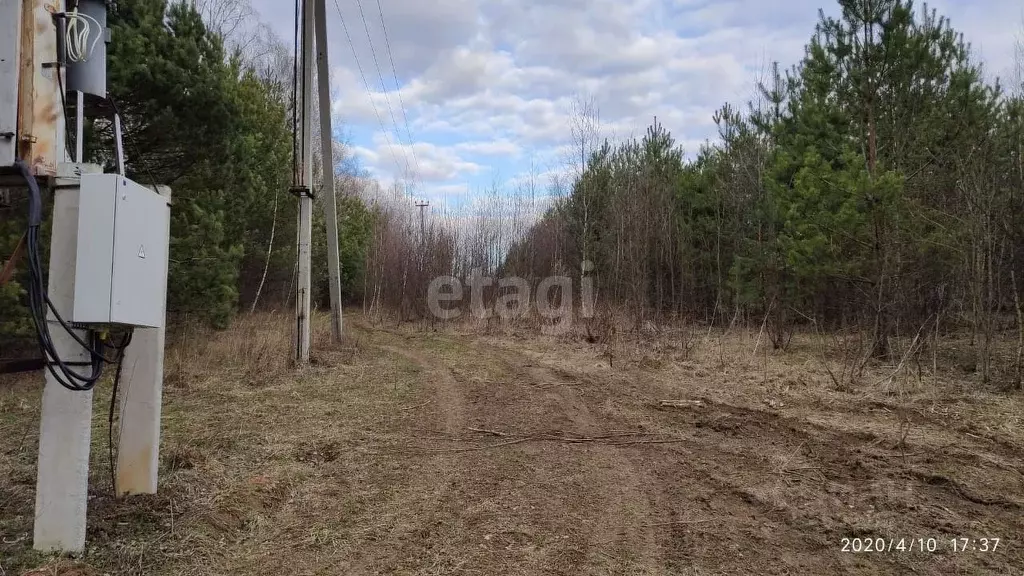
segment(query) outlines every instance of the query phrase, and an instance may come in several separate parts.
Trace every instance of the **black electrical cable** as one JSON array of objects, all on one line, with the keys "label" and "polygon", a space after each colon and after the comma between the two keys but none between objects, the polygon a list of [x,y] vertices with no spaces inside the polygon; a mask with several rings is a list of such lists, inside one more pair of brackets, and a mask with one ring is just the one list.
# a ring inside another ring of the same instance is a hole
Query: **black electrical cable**
[{"label": "black electrical cable", "polygon": [[292,158],[293,178],[293,186],[297,185],[299,181],[299,164],[298,157],[299,153],[298,130],[298,118],[299,112],[298,97],[300,36],[301,0],[296,0],[295,5],[294,36],[294,50],[293,71],[292,94],[292,134],[293,154]]},{"label": "black electrical cable", "polygon": [[[131,342],[132,332],[126,332],[118,346],[110,346],[93,330],[88,330],[85,339],[78,335],[73,327],[68,324],[56,309],[44,288],[42,267],[39,255],[39,232],[42,222],[42,200],[38,183],[30,168],[20,158],[15,164],[21,172],[29,189],[29,204],[27,244],[30,278],[28,294],[30,314],[36,329],[36,337],[46,363],[46,368],[59,384],[72,391],[90,391],[102,376],[104,364],[118,362],[123,359],[124,351]],[[47,313],[50,313],[61,327],[89,356],[89,361],[85,363],[66,362],[58,354],[50,329]],[[81,374],[73,370],[71,366],[91,366],[90,374]],[[103,354],[105,346],[116,351],[116,358],[112,360]]]},{"label": "black electrical cable", "polygon": [[30,308],[37,333],[37,339],[47,362],[46,367],[59,383],[71,390],[82,391],[91,389],[100,378],[102,371],[102,358],[96,355],[93,347],[99,342],[94,333],[89,334],[90,344],[86,345],[77,335],[69,329],[65,328],[70,335],[91,354],[89,364],[93,370],[87,377],[70,369],[68,364],[59,357],[52,339],[46,317],[46,295],[42,285],[42,275],[38,255],[38,226],[32,226],[29,232],[30,284]]},{"label": "black electrical cable", "polygon": [[[92,366],[91,375],[85,376],[72,371],[64,361],[58,355],[51,336],[49,332],[44,305],[45,296],[40,294],[41,276],[38,258],[33,258],[30,288],[30,301],[33,321],[37,329],[37,336],[40,347],[47,361],[46,367],[59,383],[71,390],[80,391],[91,389],[99,379],[102,371],[102,359],[93,354],[92,346],[84,346],[90,353],[90,361],[88,365]],[[32,238],[32,249],[37,250],[37,230],[33,230],[30,234]],[[91,345],[98,343],[94,333],[90,333]]]},{"label": "black electrical cable", "polygon": [[[102,356],[102,352],[92,346],[92,344],[88,344],[73,331],[74,329],[63,319],[42,287],[42,277],[41,266],[38,261],[38,250],[33,251],[31,248],[32,245],[38,246],[38,226],[35,231],[35,236],[30,239],[30,263],[35,257],[35,270],[40,280],[39,284],[41,293],[48,309],[52,312],[55,318],[61,325],[75,340],[79,345],[96,355]],[[42,318],[45,318],[45,310]],[[30,228],[30,235],[33,233]]]},{"label": "black electrical cable", "polygon": [[121,346],[118,349],[116,368],[112,388],[108,414],[108,453],[110,473],[113,493],[116,495],[116,477],[113,436],[114,418],[115,409],[119,386],[122,374],[125,350],[130,343],[132,338],[133,332],[129,331],[125,336]]},{"label": "black electrical cable", "polygon": [[[73,142],[70,129],[70,119],[68,115],[68,109],[65,97],[65,92],[62,77],[62,70],[66,70],[66,66],[63,65],[63,55],[59,55],[56,64],[56,77],[61,101],[63,120],[64,118],[65,148],[69,156],[74,157],[71,146],[73,143],[77,148],[77,141]],[[74,139],[77,140],[77,131]]]}]

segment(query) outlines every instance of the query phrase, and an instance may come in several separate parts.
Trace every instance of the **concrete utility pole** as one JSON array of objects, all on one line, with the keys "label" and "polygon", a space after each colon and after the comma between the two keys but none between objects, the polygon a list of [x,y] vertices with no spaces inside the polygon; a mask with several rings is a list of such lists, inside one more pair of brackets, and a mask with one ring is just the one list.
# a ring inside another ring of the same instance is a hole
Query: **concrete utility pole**
[{"label": "concrete utility pole", "polygon": [[[132,343],[127,349],[123,360],[124,372],[120,405],[117,459],[115,473],[115,490],[117,496],[136,494],[156,494],[157,488],[159,461],[160,420],[162,408],[162,392],[165,346],[165,326],[157,328],[135,328]],[[158,186],[155,191],[171,202],[171,189],[165,186]],[[166,292],[162,309],[166,317]],[[171,232],[167,220],[167,236]]]},{"label": "concrete utility pole", "polygon": [[313,65],[317,66],[318,88],[321,128],[321,147],[323,170],[323,187],[328,253],[328,272],[332,317],[332,340],[336,343],[341,341],[343,328],[341,302],[340,263],[334,165],[325,4],[324,0],[302,0],[302,31],[300,60],[302,69],[301,84],[301,144],[299,180],[293,190],[299,197],[298,258],[298,279],[296,305],[296,333],[295,362],[300,365],[308,363],[310,351],[311,277],[311,226],[313,203],[313,129]]},{"label": "concrete utility pole", "polygon": [[[47,370],[42,399],[34,526],[34,545],[35,549],[79,552],[84,549],[85,538],[92,403],[92,391],[76,392],[64,389]],[[64,117],[60,113],[60,93],[56,75],[63,72],[44,69],[44,63],[57,61],[56,35],[51,16],[42,0],[2,2],[3,26],[15,25],[17,32],[1,36],[0,62],[5,80],[14,79],[19,92],[16,101],[18,133],[8,139],[18,147],[17,154],[31,165],[38,175],[57,176],[57,165],[67,160],[64,151]],[[69,316],[73,298],[74,266],[76,250],[78,199],[73,189],[62,189],[55,194],[47,294],[63,316]],[[53,335],[55,349],[66,362],[88,361],[88,353],[65,331],[57,329]],[[52,325],[56,322],[51,313],[45,320]],[[2,164],[9,165],[14,158],[4,157]],[[75,334],[84,338],[85,330],[76,330]],[[63,2],[58,2],[57,9],[63,11]],[[12,86],[4,81],[5,92]],[[10,120],[5,109],[5,124]]]},{"label": "concrete utility pole", "polygon": [[[60,385],[51,373],[46,371],[42,401],[36,491],[34,533],[33,545],[36,550],[79,553],[84,549],[88,492],[88,477],[92,412],[92,391],[71,391]],[[55,193],[47,293],[62,316],[70,317],[74,297],[73,288],[74,283],[79,197],[77,188],[61,188]],[[54,329],[53,336],[57,351],[64,361],[89,364],[89,354],[67,333],[59,329],[53,315],[49,313],[47,321]],[[75,186],[75,180],[70,178],[58,184]],[[84,375],[89,371],[88,366],[80,366],[77,372]],[[80,339],[86,336],[85,330],[75,330]]]},{"label": "concrete utility pole", "polygon": [[[102,175],[102,166],[83,163],[83,129],[86,94],[92,100],[106,100],[106,1],[78,0],[78,13],[68,15],[64,0],[0,0],[0,185],[10,189],[27,188],[34,199],[47,189],[53,194],[48,284],[45,291],[54,310],[68,322],[67,327],[44,307],[35,310],[42,351],[52,369],[46,371],[42,399],[35,502],[33,546],[39,551],[82,552],[85,542],[94,379],[88,386],[73,385],[69,373],[88,381],[97,353],[80,344],[111,325],[140,327],[139,334],[125,352],[130,361],[129,392],[122,400],[122,430],[118,468],[143,470],[136,483],[118,480],[118,493],[155,491],[158,454],[160,393],[162,384],[163,327],[168,216],[166,203],[124,176],[119,116],[114,118],[119,175]],[[74,159],[67,152],[64,100],[76,106]],[[85,37],[58,44],[60,33],[72,20],[80,25],[85,17],[92,25]],[[39,213],[29,220],[32,239],[42,219]],[[149,235],[157,221],[164,225],[164,234]],[[33,295],[42,280],[32,273]],[[37,239],[30,242],[30,250],[38,251]],[[133,298],[118,298],[127,291]],[[113,210],[107,199],[121,208]]]},{"label": "concrete utility pole", "polygon": [[425,241],[425,208],[429,207],[429,201],[423,200],[419,200],[414,204],[419,208],[420,216],[421,231],[420,240],[421,250],[424,245]]},{"label": "concrete utility pole", "polygon": [[311,278],[311,227],[313,200],[312,193],[312,93],[313,71],[314,21],[313,0],[302,0],[301,77],[300,83],[301,121],[301,141],[300,164],[297,186],[294,190],[299,197],[298,224],[298,269],[296,306],[295,362],[300,365],[308,363],[310,350]]},{"label": "concrete utility pole", "polygon": [[423,270],[426,257],[425,252],[425,209],[429,206],[429,202],[425,200],[416,200],[415,205],[419,208],[420,222],[420,240],[418,254],[418,265],[421,271]]},{"label": "concrete utility pole", "polygon": [[328,254],[328,272],[332,318],[331,325],[333,342],[340,343],[342,338],[342,314],[338,225],[334,165],[329,68],[325,0],[315,0],[316,8],[316,26],[317,68],[321,130],[321,146],[323,161],[323,205],[326,223]]}]

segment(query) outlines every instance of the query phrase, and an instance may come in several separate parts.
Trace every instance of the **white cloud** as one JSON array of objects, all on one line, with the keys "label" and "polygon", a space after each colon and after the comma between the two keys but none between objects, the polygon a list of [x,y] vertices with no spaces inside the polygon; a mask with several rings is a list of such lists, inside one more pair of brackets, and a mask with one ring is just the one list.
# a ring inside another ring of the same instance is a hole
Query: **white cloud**
[{"label": "white cloud", "polygon": [[494,156],[518,156],[522,150],[519,145],[506,139],[501,140],[487,141],[465,142],[457,144],[453,147],[455,150],[472,154]]},{"label": "white cloud", "polygon": [[[417,165],[423,190],[453,191],[467,183],[479,189],[497,172],[515,181],[527,167],[527,149],[543,162],[542,171],[556,170],[557,147],[567,143],[569,106],[576,95],[592,96],[600,110],[603,133],[615,139],[641,135],[655,116],[691,154],[707,139],[716,136],[711,114],[725,102],[740,103],[753,96],[755,82],[775,59],[787,67],[798,61],[817,21],[819,5],[836,14],[836,2],[815,0],[532,0],[381,0],[387,38],[374,2],[363,2],[363,14],[356,3],[340,2],[349,37],[332,3],[328,2],[334,113],[342,124],[356,128],[356,155],[375,175],[388,180]],[[970,3],[959,0],[934,0],[928,4],[949,17],[954,28],[963,32],[992,74],[1007,75],[1012,63],[1014,38],[1024,21],[1020,0],[988,0]],[[291,37],[291,7],[274,0],[252,0],[281,36]],[[357,58],[369,85],[369,93],[356,67]],[[392,144],[383,141],[381,123]],[[412,137],[406,131],[403,103]]]},{"label": "white cloud", "polygon": [[[372,138],[372,146],[354,146],[353,152],[370,172],[376,176],[388,180],[395,178],[411,179],[424,183],[446,182],[461,176],[473,175],[486,170],[484,166],[465,159],[459,155],[454,147],[446,147],[427,142],[417,142],[412,145],[399,144],[393,136],[387,136],[382,132],[376,132]],[[415,172],[411,176],[407,171]]]}]

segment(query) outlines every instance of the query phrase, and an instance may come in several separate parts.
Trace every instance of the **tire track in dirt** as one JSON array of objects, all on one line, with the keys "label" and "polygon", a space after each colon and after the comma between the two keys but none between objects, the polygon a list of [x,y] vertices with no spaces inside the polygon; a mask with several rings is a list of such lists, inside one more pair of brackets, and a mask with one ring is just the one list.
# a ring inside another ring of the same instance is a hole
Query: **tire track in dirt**
[{"label": "tire track in dirt", "polygon": [[[731,528],[680,525],[672,527],[673,539],[664,544],[670,564],[676,568],[700,566],[743,574],[744,558],[770,548],[778,563],[769,573],[820,571],[826,566],[835,571],[862,573],[896,570],[939,574],[976,565],[976,560],[963,555],[890,555],[852,556],[838,553],[843,536],[885,536],[908,533],[950,537],[980,529],[1017,534],[1024,528],[1020,513],[1021,476],[1018,468],[992,458],[999,451],[983,456],[932,446],[883,446],[884,436],[844,426],[832,426],[783,413],[716,402],[684,386],[648,381],[641,374],[631,374],[609,396],[616,404],[610,409],[650,431],[693,432],[692,438],[636,457],[649,462],[663,479],[667,491],[678,491],[655,506],[678,514],[692,513],[692,508],[679,510],[678,502],[704,505],[709,515],[724,514],[721,522]],[[660,409],[658,399],[690,396],[695,392],[697,400],[676,407]],[[583,374],[578,383],[584,389],[602,389],[601,379]],[[708,547],[734,551],[733,555],[706,554]],[[957,476],[931,472],[936,469],[958,470]],[[553,358],[564,376],[566,363]],[[909,460],[900,467],[903,452],[911,452]],[[623,376],[609,373],[607,381]],[[665,491],[651,491],[656,498]]]},{"label": "tire track in dirt", "polygon": [[[409,456],[421,466],[395,502],[409,526],[383,539],[384,547],[404,547],[406,552],[389,555],[378,572],[445,573],[462,570],[504,574],[577,573],[653,574],[684,573],[746,574],[755,566],[764,574],[916,572],[930,574],[970,571],[979,562],[964,555],[841,555],[841,537],[907,535],[943,537],[977,532],[1020,533],[1019,507],[986,501],[991,489],[978,492],[965,477],[951,481],[930,471],[948,455],[963,463],[959,455],[928,448],[903,467],[893,464],[896,453],[879,433],[824,423],[821,419],[715,401],[684,383],[645,378],[646,372],[598,371],[477,337],[431,335],[418,338],[393,334],[381,348],[417,364],[424,370],[425,398],[435,401],[421,412],[450,437],[427,445],[437,450],[460,450],[470,441],[473,451]],[[481,431],[517,438],[537,434],[592,436],[621,431],[671,435],[677,443],[612,446],[595,442],[576,443],[534,441],[490,449],[508,440]],[[693,398],[674,407],[660,407],[658,399]],[[1001,482],[1012,482],[1016,468],[1008,467]]]},{"label": "tire track in dirt", "polygon": [[[655,480],[626,457],[629,449],[591,442],[570,445],[556,442],[532,442],[496,449],[456,453],[453,489],[445,495],[459,500],[448,507],[461,524],[484,538],[478,552],[464,535],[433,535],[437,539],[452,538],[471,566],[502,566],[501,573],[564,573],[661,574],[663,562],[654,527],[658,520],[644,489]],[[570,377],[540,366],[527,366],[524,358],[506,354],[496,355],[494,350],[459,340],[455,355],[430,355],[388,345],[381,348],[421,365],[433,377],[430,390],[438,399],[455,398],[464,403],[463,417],[455,418],[456,426],[446,426],[446,433],[467,435],[469,428],[519,436],[540,432],[581,437],[599,435],[621,424],[592,413],[587,401]],[[484,372],[497,360],[505,369],[498,378]],[[470,441],[492,442],[471,433]]]},{"label": "tire track in dirt", "polygon": [[[538,529],[558,538],[540,549],[524,568],[527,573],[620,573],[627,574],[660,573],[660,551],[650,529],[644,527],[652,515],[642,487],[650,480],[623,455],[623,448],[588,442],[571,445],[545,442],[516,447],[515,452],[527,457],[530,469],[516,497],[546,510],[544,516],[524,519]],[[616,427],[614,422],[606,421],[593,414],[581,393],[565,376],[544,367],[531,365],[523,358],[459,339],[472,356],[464,360],[498,363],[503,376],[487,384],[471,384],[472,378],[464,378],[470,386],[475,425],[482,429],[499,430],[520,435],[539,433],[580,437],[600,435]]]},{"label": "tire track in dirt", "polygon": [[[941,574],[959,569],[968,571],[974,560],[963,555],[903,554],[878,554],[860,557],[837,554],[842,537],[885,537],[908,534],[947,539],[988,525],[988,530],[1017,534],[1022,528],[1019,503],[1000,494],[1014,494],[1012,475],[1002,474],[1001,486],[1011,486],[1008,492],[993,492],[990,486],[986,496],[948,475],[930,471],[952,465],[951,453],[925,452],[923,459],[902,463],[899,455],[881,446],[873,435],[820,426],[771,412],[709,402],[702,407],[686,406],[666,412],[663,417],[682,426],[696,426],[706,447],[714,450],[717,465],[723,465],[724,471],[709,477],[722,491],[741,496],[748,503],[755,504],[779,527],[804,536],[804,547],[821,551],[818,565],[828,557],[845,571],[870,573],[879,569]],[[760,445],[766,454],[781,454],[785,457],[761,458],[752,450]],[[772,546],[782,550],[785,540],[773,536]],[[990,467],[983,474],[990,483],[996,475]],[[955,463],[961,474],[970,467]],[[697,465],[708,470],[710,463]]]},{"label": "tire track in dirt", "polygon": [[[558,388],[572,390],[589,405],[587,414],[598,413],[607,427],[665,434],[680,438],[679,443],[632,446],[622,452],[627,468],[644,471],[643,495],[649,514],[644,526],[646,531],[653,532],[663,569],[671,571],[711,570],[715,573],[748,573],[759,551],[771,545],[790,552],[788,557],[778,559],[777,566],[766,573],[804,572],[822,568],[821,543],[788,529],[787,517],[771,503],[757,497],[750,489],[759,480],[750,480],[748,484],[736,476],[736,471],[748,470],[752,464],[746,454],[731,455],[722,453],[713,439],[701,438],[697,426],[663,422],[657,414],[651,415],[656,396],[642,384],[634,383],[626,386],[611,378],[604,380],[570,372],[563,367],[551,366],[536,358],[529,358],[519,371],[528,377],[540,373],[552,374]],[[500,346],[485,344],[512,367],[525,356]]]},{"label": "tire track in dirt", "polygon": [[[594,444],[578,450],[577,463],[586,469],[595,493],[582,504],[589,518],[590,533],[580,535],[577,545],[584,546],[587,560],[592,567],[619,573],[641,573],[649,570],[657,572],[662,564],[662,553],[651,525],[659,522],[645,495],[645,487],[651,484],[651,477],[627,456],[628,448]],[[549,396],[557,414],[558,410],[570,421],[570,432],[581,436],[601,435],[620,428],[623,423],[596,416],[589,407],[585,392],[576,386],[571,376],[544,366],[529,363],[523,355],[513,356],[506,352],[502,356],[503,361],[526,369],[518,371],[518,377],[526,376],[532,389]],[[610,555],[606,551],[609,547],[616,554]]]},{"label": "tire track in dirt", "polygon": [[389,345],[379,345],[379,348],[389,353],[403,358],[429,373],[429,382],[433,397],[441,413],[440,418],[443,423],[445,432],[451,434],[459,433],[465,428],[464,402],[458,390],[458,385],[449,369],[443,366],[439,366],[422,354],[411,348],[401,348]]},{"label": "tire track in dirt", "polygon": [[[534,444],[488,450],[489,439],[468,430],[486,423],[496,429],[518,430],[515,419],[546,403],[534,397],[520,398],[501,394],[515,388],[510,385],[492,385],[481,376],[485,362],[470,362],[470,370],[458,370],[468,365],[423,350],[424,341],[374,344],[383,352],[401,357],[421,369],[419,400],[430,402],[416,413],[428,418],[409,431],[409,447],[400,454],[415,471],[384,506],[383,514],[397,516],[394,529],[378,538],[354,571],[362,573],[388,573],[445,574],[459,571],[500,574],[578,573],[582,560],[575,534],[586,519],[572,513],[573,507],[563,492],[566,485],[581,492],[590,488],[589,483],[560,466],[575,461],[550,445]],[[418,431],[433,421],[444,436],[426,438]],[[564,424],[558,417],[542,423],[548,430]],[[559,403],[571,407],[571,399],[558,398]]]},{"label": "tire track in dirt", "polygon": [[[435,542],[436,531],[450,519],[449,502],[453,501],[453,490],[458,484],[457,478],[460,456],[454,453],[438,453],[409,457],[406,467],[408,472],[402,485],[391,487],[392,495],[372,515],[393,519],[388,529],[367,535],[365,544],[349,570],[355,574],[448,572],[442,559],[448,550],[444,542]],[[429,412],[431,421],[446,434],[453,435],[465,428],[465,405],[450,370],[433,362],[413,347],[399,346],[377,342],[372,345],[385,353],[401,358],[415,366],[421,371],[420,381],[426,387],[421,393],[430,403],[417,412]],[[401,453],[390,457],[405,458]]]}]

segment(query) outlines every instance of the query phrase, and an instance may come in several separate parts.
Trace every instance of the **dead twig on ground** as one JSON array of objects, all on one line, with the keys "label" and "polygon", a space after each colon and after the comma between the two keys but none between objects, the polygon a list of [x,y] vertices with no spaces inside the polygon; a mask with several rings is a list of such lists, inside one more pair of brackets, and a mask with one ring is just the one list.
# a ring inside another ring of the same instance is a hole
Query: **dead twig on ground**
[{"label": "dead twig on ground", "polygon": [[1016,277],[1012,267],[1010,272],[1018,331],[1018,341],[1016,354],[1015,386],[1017,390],[1024,390],[1024,312],[1022,308]]},{"label": "dead twig on ground", "polygon": [[536,437],[524,437],[526,438],[521,438],[484,446],[480,446],[465,448],[439,449],[424,449],[423,452],[430,453],[452,453],[478,451],[503,447],[540,439]]},{"label": "dead twig on ground", "polygon": [[706,406],[704,402],[700,400],[663,400],[659,402],[658,406],[662,408],[681,408],[702,407]]},{"label": "dead twig on ground", "polygon": [[507,437],[510,435],[508,434],[497,431],[477,428],[471,427],[466,428],[471,431],[476,432],[484,433],[500,437]]},{"label": "dead twig on ground", "polygon": [[912,340],[907,350],[901,358],[893,372],[886,378],[884,378],[877,383],[876,386],[882,386],[885,392],[889,393],[896,377],[900,374],[908,358],[919,350],[921,343],[921,335],[925,327],[930,324],[931,318],[931,314],[921,325]]},{"label": "dead twig on ground", "polygon": [[900,438],[897,445],[902,455],[902,459],[905,466],[907,465],[907,438],[909,435],[912,423],[909,415],[905,413],[901,413],[900,430]]},{"label": "dead twig on ground", "polygon": [[[666,438],[657,438],[622,441],[610,441],[619,438],[633,436],[661,436],[657,434],[639,432],[635,433],[622,433],[593,436],[582,436],[578,437],[565,435],[545,434],[530,435],[514,439],[511,434],[486,429],[468,428],[473,431],[512,439],[506,441],[487,445],[462,448],[424,448],[418,449],[425,453],[453,453],[485,450],[503,447],[533,441],[561,442],[567,444],[599,443],[611,446],[623,446],[645,444],[663,444],[683,442],[689,439],[680,437]],[[472,441],[464,438],[450,438],[451,441]]]},{"label": "dead twig on ground", "polygon": [[[709,523],[718,521],[720,518],[707,518],[705,519],[681,520],[661,522],[640,524],[635,527],[642,527],[640,528],[659,527],[681,525],[689,525]],[[623,526],[623,528],[627,528],[630,526]]]},{"label": "dead twig on ground", "polygon": [[609,443],[610,446],[619,446],[643,444],[667,444],[684,442],[690,439],[687,438],[672,438],[674,439],[656,440],[642,440],[625,442]]}]

